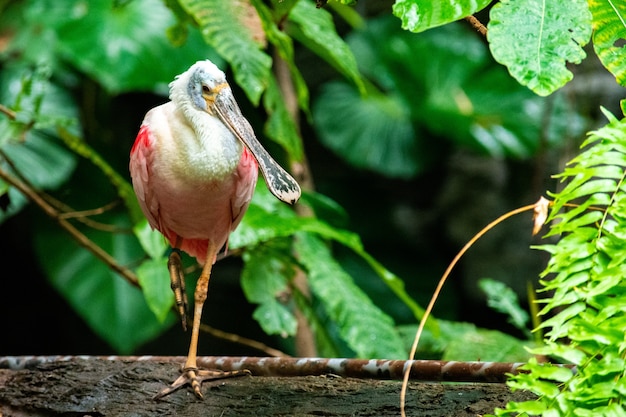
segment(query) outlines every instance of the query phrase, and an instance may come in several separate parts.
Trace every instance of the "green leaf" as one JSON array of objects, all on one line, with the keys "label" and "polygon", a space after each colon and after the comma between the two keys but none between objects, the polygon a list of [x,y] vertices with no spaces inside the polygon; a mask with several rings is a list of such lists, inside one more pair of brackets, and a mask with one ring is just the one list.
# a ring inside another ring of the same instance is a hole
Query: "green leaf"
[{"label": "green leaf", "polygon": [[[21,144],[9,144],[2,149],[5,154],[19,170],[21,175],[28,179],[31,184],[38,189],[56,189],[68,179],[76,166],[76,158],[56,141],[52,139],[33,134],[28,141]],[[0,210],[0,223],[17,213],[29,202],[16,188],[10,187],[8,193],[10,203],[6,210]],[[4,161],[0,160],[1,168],[12,171]]]},{"label": "green leaf", "polygon": [[331,15],[325,9],[317,9],[311,1],[297,1],[295,5],[290,11],[285,29],[287,33],[327,62],[347,78],[352,81],[359,91],[364,92],[363,80],[360,75],[355,57],[346,43],[338,34]]},{"label": "green leaf", "polygon": [[583,47],[591,38],[591,17],[586,0],[571,0],[566,2],[537,0],[508,0],[496,3],[490,11],[490,20],[488,26],[488,38],[491,51],[496,61],[506,66],[513,77],[521,84],[526,86],[538,95],[545,96],[551,94],[572,79],[573,75],[566,67],[566,62],[579,63],[586,57]]},{"label": "green leaf", "polygon": [[265,125],[265,132],[267,136],[283,147],[293,161],[302,161],[304,156],[301,139],[296,125],[287,108],[276,79],[271,74],[268,87],[263,97],[263,105],[268,115],[267,121]]},{"label": "green leaf", "polygon": [[414,138],[415,134],[409,110],[398,96],[390,95],[370,94],[363,97],[351,86],[341,83],[327,83],[312,107],[314,123],[318,128],[319,138],[324,144],[356,167],[375,170],[391,177],[409,178],[424,170],[424,163],[420,157],[419,147]]},{"label": "green leaf", "polygon": [[241,283],[244,293],[249,301],[253,303],[263,303],[272,300],[274,300],[287,290],[288,283],[293,274],[293,269],[280,253],[264,244],[263,246],[245,251],[243,255],[243,259],[245,264],[241,277]]},{"label": "green leaf", "polygon": [[521,340],[501,332],[493,330],[481,329],[474,329],[476,330],[462,333],[459,337],[452,339],[446,348],[442,360],[473,361],[518,362],[526,362],[531,356],[524,347],[530,342]]},{"label": "green leaf", "polygon": [[264,332],[270,335],[274,334],[278,334],[284,337],[296,335],[297,326],[297,322],[295,317],[291,311],[284,305],[274,299],[266,302],[257,307],[253,313],[253,317],[261,326]]},{"label": "green leaf", "polygon": [[180,0],[180,4],[198,24],[204,38],[232,67],[237,84],[245,91],[250,101],[256,106],[259,102],[262,94],[268,86],[272,61],[271,57],[261,50],[262,44],[254,40],[253,27],[246,25],[245,18],[249,12],[245,2],[237,2],[218,0]]},{"label": "green leaf", "polygon": [[329,197],[320,193],[304,192],[301,197],[301,202],[312,208],[317,218],[333,227],[344,230],[349,221],[349,216],[345,209],[335,201]]},{"label": "green leaf", "polygon": [[[417,355],[421,357],[451,360],[461,360],[500,361],[511,362],[526,361],[530,356],[526,349],[527,340],[521,340],[497,331],[480,328],[471,323],[450,321],[441,319],[437,320],[438,328],[434,331],[425,327],[418,348]],[[414,324],[399,326],[407,351],[411,348],[418,326]]]},{"label": "green leaf", "polygon": [[[142,344],[153,339],[174,323],[175,319],[173,314],[167,317],[164,322],[160,322],[149,308],[140,289],[132,286],[112,271],[103,263],[71,239],[55,225],[43,223],[36,228],[35,246],[40,262],[53,286],[57,289],[94,331],[121,354],[128,354]],[[87,235],[99,246],[110,254],[121,264],[127,264],[143,256],[143,251],[132,234],[114,234],[106,232],[93,231]],[[128,227],[128,220],[116,216],[113,221]]]},{"label": "green leaf", "polygon": [[480,288],[487,296],[487,305],[495,310],[508,316],[508,322],[524,332],[527,332],[527,325],[529,321],[529,316],[527,312],[521,308],[517,295],[512,289],[502,282],[490,279],[484,278],[479,280],[478,284]]},{"label": "green leaf", "polygon": [[244,265],[241,277],[241,285],[248,302],[259,304],[253,316],[267,334],[279,334],[284,337],[296,335],[297,323],[295,316],[288,306],[281,304],[278,299],[289,291],[288,284],[294,274],[293,259],[285,254],[290,252],[289,245],[273,242],[270,244],[262,245],[246,250],[243,255]]},{"label": "green leaf", "polygon": [[[278,54],[290,71],[291,78],[298,101],[298,105],[307,115],[309,111],[309,93],[307,85],[303,78],[301,73],[295,62],[293,42],[292,38],[281,29],[273,19],[273,15],[270,9],[258,0],[250,0],[257,12],[262,25],[264,33],[268,40],[275,48]],[[282,23],[282,20],[278,22]]]},{"label": "green leaf", "polygon": [[604,66],[616,77],[616,81],[622,86],[626,86],[626,52],[623,43],[626,39],[626,5],[623,1],[617,0],[588,0],[589,5],[592,15],[593,35],[592,39],[595,52]]},{"label": "green leaf", "polygon": [[338,331],[342,338],[355,353],[357,358],[405,358],[407,353],[404,349],[402,341],[395,327],[392,319],[375,306],[372,302],[354,283],[350,277],[333,258],[326,244],[318,238],[310,234],[300,233],[295,241],[295,249],[303,265],[307,269],[309,281],[313,294],[319,299],[328,315],[337,325]]},{"label": "green leaf", "polygon": [[137,277],[141,286],[142,291],[148,306],[157,318],[159,322],[164,323],[170,313],[175,301],[170,286],[170,278],[167,266],[167,258],[162,257],[158,259],[149,259],[143,262],[136,270]]},{"label": "green leaf", "polygon": [[149,257],[156,260],[163,258],[165,253],[169,246],[162,235],[158,230],[152,229],[147,220],[144,218],[133,227],[133,232],[137,238],[143,249]]},{"label": "green leaf", "polygon": [[[167,84],[178,74],[184,71],[195,61],[209,57],[217,57],[214,51],[204,43],[198,31],[194,29],[189,30],[184,47],[175,47],[166,36],[167,29],[175,24],[176,20],[170,10],[160,0],[137,0],[116,4],[111,0],[95,0],[87,2],[80,0],[57,2],[53,0],[37,0],[35,5],[27,8],[25,25],[32,25],[44,31],[52,31],[55,35],[54,41],[47,45],[82,71],[95,79],[111,93],[118,93],[131,90],[152,90],[156,89],[167,94]],[[29,49],[31,44],[40,42],[35,31],[30,42],[23,44]],[[151,11],[147,19],[146,10]]]},{"label": "green leaf", "polygon": [[555,358],[559,358],[563,360],[567,363],[570,363],[578,366],[582,365],[587,358],[586,354],[577,347],[569,345],[565,345],[545,340],[543,346],[537,347],[530,349],[530,352],[534,355],[554,356]]},{"label": "green leaf", "polygon": [[473,14],[481,10],[491,3],[491,0],[471,0],[467,1],[449,0],[440,1],[422,0],[397,0],[393,6],[393,14],[402,20],[402,28],[417,33],[424,31],[431,28],[452,22]]}]

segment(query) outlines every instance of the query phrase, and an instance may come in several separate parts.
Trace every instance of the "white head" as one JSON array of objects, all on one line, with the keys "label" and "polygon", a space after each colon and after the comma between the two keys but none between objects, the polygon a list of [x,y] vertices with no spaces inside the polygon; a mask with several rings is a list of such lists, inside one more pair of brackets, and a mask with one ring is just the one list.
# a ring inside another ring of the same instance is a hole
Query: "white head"
[{"label": "white head", "polygon": [[209,60],[203,60],[195,63],[186,71],[179,75],[169,84],[170,90],[170,99],[179,107],[184,109],[190,106],[197,110],[213,113],[211,108],[218,93],[224,88],[229,88],[224,72]]}]

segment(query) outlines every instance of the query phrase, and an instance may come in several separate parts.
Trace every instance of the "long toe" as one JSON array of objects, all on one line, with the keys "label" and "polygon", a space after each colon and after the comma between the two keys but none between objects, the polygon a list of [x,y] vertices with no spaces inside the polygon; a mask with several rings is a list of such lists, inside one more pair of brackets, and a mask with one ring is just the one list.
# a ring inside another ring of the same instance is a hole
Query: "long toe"
[{"label": "long toe", "polygon": [[252,375],[249,370],[228,371],[212,370],[199,370],[196,368],[191,369],[183,369],[181,375],[169,386],[165,388],[155,395],[153,399],[157,400],[173,392],[186,385],[190,385],[194,392],[197,398],[202,399],[204,398],[200,388],[203,381],[226,378],[237,376]]}]

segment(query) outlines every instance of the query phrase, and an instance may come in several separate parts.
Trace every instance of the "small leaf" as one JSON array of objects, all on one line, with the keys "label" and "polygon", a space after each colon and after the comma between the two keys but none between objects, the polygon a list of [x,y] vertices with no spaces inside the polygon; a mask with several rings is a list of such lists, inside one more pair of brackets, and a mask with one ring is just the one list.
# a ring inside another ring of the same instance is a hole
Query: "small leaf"
[{"label": "small leaf", "polygon": [[487,296],[487,305],[498,312],[508,315],[508,322],[523,331],[527,331],[527,325],[529,320],[529,316],[527,312],[521,308],[517,295],[512,289],[502,282],[486,278],[479,280],[478,285]]},{"label": "small leaf", "polygon": [[452,22],[473,14],[481,10],[491,3],[491,0],[471,0],[467,1],[449,0],[436,1],[426,0],[397,0],[393,6],[393,14],[402,20],[402,28],[417,33],[424,31],[431,28]]},{"label": "small leaf", "polygon": [[253,303],[263,303],[275,300],[281,293],[286,291],[288,283],[293,273],[293,269],[279,252],[274,249],[269,248],[267,244],[262,246],[245,251],[243,257],[245,265],[241,277],[241,283],[244,293],[249,301]]},{"label": "small leaf", "polygon": [[294,275],[293,259],[287,255],[290,251],[290,243],[283,243],[280,239],[264,245],[260,245],[246,250],[243,255],[244,267],[241,277],[241,285],[247,300],[253,303],[259,304],[253,316],[267,334],[279,334],[284,337],[296,335],[297,323],[295,316],[288,306],[281,304],[279,300],[283,294],[291,293],[287,285]]},{"label": "small leaf", "polygon": [[284,337],[296,335],[297,326],[297,322],[295,317],[289,309],[275,300],[271,300],[264,303],[257,307],[253,313],[253,317],[260,325],[265,332],[270,335],[278,334]]},{"label": "small leaf", "polygon": [[615,76],[618,83],[623,86],[626,86],[626,50],[624,44],[626,41],[626,5],[623,1],[605,0],[589,0],[589,5],[592,15],[592,22],[594,31],[592,40],[595,51],[603,65]]},{"label": "small leaf", "polygon": [[133,231],[142,247],[148,256],[155,260],[163,258],[168,246],[163,236],[159,231],[152,229],[147,220],[143,219],[133,227]]},{"label": "small leaf", "polygon": [[566,67],[567,62],[580,63],[586,56],[583,47],[591,38],[591,17],[586,0],[570,0],[566,2],[537,0],[506,0],[495,4],[490,11],[490,20],[488,26],[488,40],[494,58],[500,63],[506,66],[513,77],[521,84],[526,86],[538,95],[545,96],[551,94],[572,79],[573,75]]},{"label": "small leaf", "polygon": [[146,301],[150,309],[161,323],[165,321],[174,304],[174,299],[173,294],[170,288],[170,279],[167,264],[167,258],[163,257],[157,259],[149,259],[145,261],[135,270]]}]

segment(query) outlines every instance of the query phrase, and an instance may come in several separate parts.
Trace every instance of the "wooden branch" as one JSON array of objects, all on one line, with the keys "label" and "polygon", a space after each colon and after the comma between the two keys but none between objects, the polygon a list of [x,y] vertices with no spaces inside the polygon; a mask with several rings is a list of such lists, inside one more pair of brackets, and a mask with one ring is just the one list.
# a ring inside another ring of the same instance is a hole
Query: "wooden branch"
[{"label": "wooden branch", "polygon": [[487,29],[475,16],[471,15],[465,18],[482,36],[486,37],[487,35]]},{"label": "wooden branch", "polygon": [[[197,358],[198,365],[202,368],[229,371],[247,370],[255,376],[293,377],[331,375],[342,377],[395,380],[403,379],[406,368],[410,368],[410,379],[431,382],[436,381],[486,383],[505,383],[509,374],[517,374],[522,363],[466,361],[416,360],[352,359],[348,358],[304,358],[282,357],[256,357],[202,356]],[[86,360],[180,364],[185,362],[186,357],[180,356],[0,356],[0,369],[20,369],[31,368],[42,364]],[[575,371],[575,366],[554,364],[554,366],[570,368]]]}]

